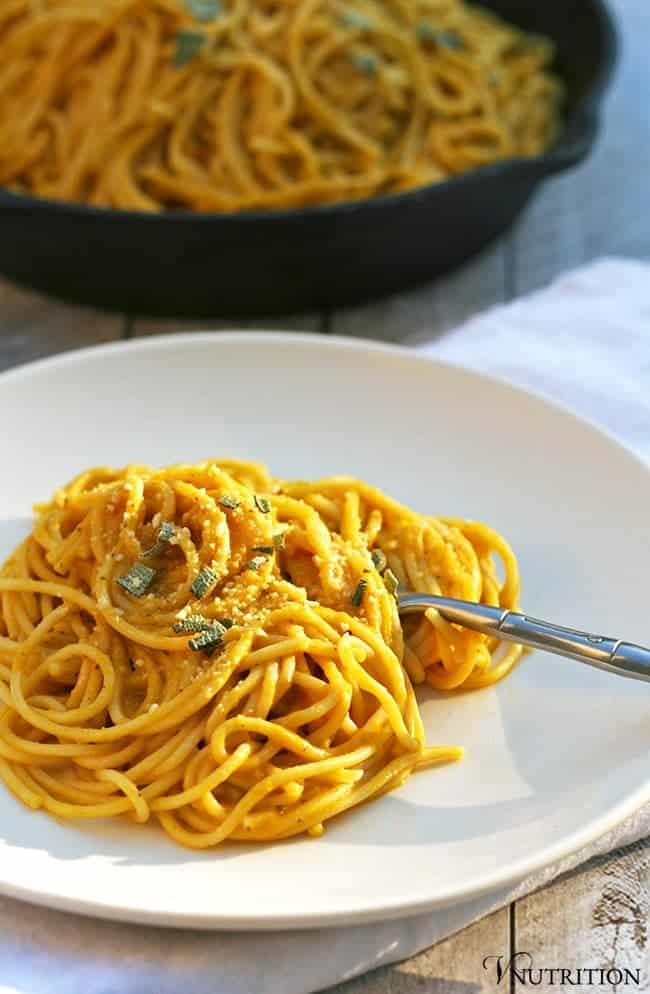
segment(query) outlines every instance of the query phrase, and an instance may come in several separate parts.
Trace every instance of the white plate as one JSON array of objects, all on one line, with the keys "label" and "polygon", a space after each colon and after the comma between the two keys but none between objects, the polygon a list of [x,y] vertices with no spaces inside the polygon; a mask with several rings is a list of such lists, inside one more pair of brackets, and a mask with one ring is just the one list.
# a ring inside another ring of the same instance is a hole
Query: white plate
[{"label": "white plate", "polygon": [[[0,553],[4,556],[27,529],[30,506],[85,466],[102,463],[193,461],[223,454],[265,460],[278,475],[309,477],[338,473],[356,474],[422,511],[485,519],[510,537],[521,561],[527,610],[552,620],[648,643],[648,592],[650,473],[614,442],[567,413],[500,383],[382,346],[336,339],[264,333],[218,333],[148,339],[78,352],[16,370],[0,377]],[[177,847],[156,830],[117,823],[66,823],[29,812],[0,788],[0,889],[9,895],[82,913],[169,925],[261,929],[361,922],[406,915],[467,899],[515,881],[605,832],[649,796],[650,688],[558,658],[536,653],[495,689],[422,703],[430,743],[464,743],[468,758],[460,765],[418,773],[401,790],[331,823],[324,837],[254,848],[231,846],[198,855]]]}]

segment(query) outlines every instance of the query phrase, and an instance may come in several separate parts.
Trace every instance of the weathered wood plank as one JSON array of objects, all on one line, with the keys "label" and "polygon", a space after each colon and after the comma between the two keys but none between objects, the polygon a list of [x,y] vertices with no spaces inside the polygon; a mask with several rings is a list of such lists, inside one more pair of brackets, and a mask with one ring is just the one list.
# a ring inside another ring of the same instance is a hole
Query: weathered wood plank
[{"label": "weathered wood plank", "polygon": [[41,357],[84,346],[112,340],[121,337],[124,325],[123,318],[62,304],[15,287],[4,280],[0,280],[0,370]]},{"label": "weathered wood plank", "polygon": [[493,980],[482,968],[483,958],[493,952],[509,954],[509,930],[507,908],[487,917],[430,949],[404,962],[379,969],[356,979],[328,989],[322,994],[494,994]]},{"label": "weathered wood plank", "polygon": [[604,109],[602,136],[592,158],[580,168],[548,183],[519,222],[513,235],[515,261],[514,290],[517,295],[528,292],[548,283],[562,272],[602,255],[650,257],[650,104],[647,97],[650,80],[650,67],[648,63],[648,38],[650,34],[650,3],[646,0],[611,0],[611,6],[618,15],[623,45],[621,64]]},{"label": "weathered wood plank", "polygon": [[431,340],[483,309],[501,303],[504,299],[506,280],[506,253],[504,243],[501,242],[454,273],[426,286],[361,308],[352,308],[339,311],[332,315],[329,329],[336,334],[399,342],[406,340]]},{"label": "weathered wood plank", "polygon": [[[515,945],[517,950],[530,952],[536,967],[573,969],[575,975],[577,969],[640,971],[640,985],[613,984],[614,974],[600,982],[600,976],[592,974],[593,983],[575,987],[596,994],[611,994],[612,990],[650,992],[650,837],[644,841],[594,860],[581,871],[570,873],[544,889],[519,901],[515,910]],[[529,988],[515,979],[515,994]]]}]

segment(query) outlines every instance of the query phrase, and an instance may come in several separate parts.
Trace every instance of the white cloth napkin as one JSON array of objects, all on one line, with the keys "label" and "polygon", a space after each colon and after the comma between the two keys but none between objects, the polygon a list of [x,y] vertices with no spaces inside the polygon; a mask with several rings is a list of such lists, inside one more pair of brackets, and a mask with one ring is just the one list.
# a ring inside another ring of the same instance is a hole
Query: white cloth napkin
[{"label": "white cloth napkin", "polygon": [[[593,845],[525,880],[521,885],[451,909],[406,920],[353,928],[262,934],[186,932],[101,922],[0,899],[0,994],[240,994],[308,994],[379,966],[406,958],[595,855],[626,845],[650,833],[650,804]],[[422,352],[460,365],[475,368],[547,394],[608,429],[631,448],[650,460],[650,266],[636,262],[605,260],[563,277],[549,289],[483,315],[432,344],[418,344]]]},{"label": "white cloth napkin", "polygon": [[562,276],[550,287],[479,316],[435,342],[427,344],[424,330],[412,342],[423,353],[458,365],[485,372],[549,396],[590,421],[598,424],[646,460],[650,462],[650,264],[631,260],[604,259]]}]

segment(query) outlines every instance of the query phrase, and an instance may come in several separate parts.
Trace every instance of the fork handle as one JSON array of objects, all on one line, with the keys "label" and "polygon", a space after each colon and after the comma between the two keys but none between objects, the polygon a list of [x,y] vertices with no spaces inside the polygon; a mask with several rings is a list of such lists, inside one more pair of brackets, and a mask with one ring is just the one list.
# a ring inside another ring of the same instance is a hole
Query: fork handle
[{"label": "fork handle", "polygon": [[640,680],[650,683],[650,649],[631,643],[579,631],[532,618],[526,615],[508,611],[500,619],[495,634],[504,639],[572,658],[617,675]]},{"label": "fork handle", "polygon": [[617,675],[644,681],[650,683],[650,649],[638,645],[569,628],[537,619],[524,614],[503,609],[439,596],[420,594],[404,594],[399,596],[399,612],[406,615],[433,608],[447,621],[494,637],[568,657]]}]

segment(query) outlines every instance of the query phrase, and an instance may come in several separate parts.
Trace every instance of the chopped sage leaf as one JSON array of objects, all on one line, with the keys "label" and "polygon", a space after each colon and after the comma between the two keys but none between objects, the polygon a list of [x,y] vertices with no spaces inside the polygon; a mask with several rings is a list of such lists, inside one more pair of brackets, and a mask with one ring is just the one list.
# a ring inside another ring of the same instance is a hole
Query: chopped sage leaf
[{"label": "chopped sage leaf", "polygon": [[463,50],[465,47],[465,43],[462,37],[457,32],[453,31],[448,31],[442,32],[438,42],[442,47],[446,47],[454,51]]},{"label": "chopped sage leaf", "polygon": [[274,545],[262,545],[260,546],[256,546],[252,547],[253,551],[262,553],[266,555],[271,555],[275,550]]},{"label": "chopped sage leaf", "polygon": [[261,567],[267,560],[265,556],[256,556],[247,563],[246,569],[254,572],[258,572]]},{"label": "chopped sage leaf", "polygon": [[197,614],[178,621],[173,626],[174,633],[196,633],[208,630],[215,624],[212,620]]},{"label": "chopped sage leaf", "polygon": [[175,528],[173,524],[166,522],[160,526],[157,536],[155,544],[149,549],[142,553],[142,558],[153,558],[162,554],[175,536]]},{"label": "chopped sage leaf", "polygon": [[191,585],[191,592],[198,598],[202,598],[214,588],[218,580],[218,576],[216,572],[213,568],[206,566],[199,573],[195,578]]},{"label": "chopped sage leaf", "polygon": [[208,630],[204,631],[195,638],[189,640],[188,645],[194,651],[200,651],[209,657],[222,644],[225,631],[221,625],[214,625]]},{"label": "chopped sage leaf", "polygon": [[276,550],[280,550],[284,548],[284,533],[278,533],[273,536],[273,545]]},{"label": "chopped sage leaf", "polygon": [[358,607],[361,605],[365,591],[368,585],[367,580],[361,579],[358,583],[356,588],[351,598],[351,601],[354,606]]},{"label": "chopped sage leaf", "polygon": [[240,501],[227,495],[222,495],[218,501],[219,505],[225,508],[233,510],[240,506]]},{"label": "chopped sage leaf", "polygon": [[416,28],[416,35],[418,40],[426,42],[436,42],[439,32],[432,24],[426,21],[423,21],[418,24]]},{"label": "chopped sage leaf", "polygon": [[185,0],[185,5],[189,12],[195,20],[205,23],[213,21],[222,14],[222,8],[220,0]]},{"label": "chopped sage leaf", "polygon": [[387,566],[387,560],[385,555],[381,549],[377,548],[372,550],[371,557],[376,570],[380,573],[383,573]]},{"label": "chopped sage leaf", "polygon": [[353,53],[351,59],[356,68],[367,76],[372,77],[376,76],[379,68],[379,61],[373,54],[359,53]]},{"label": "chopped sage leaf", "polygon": [[386,569],[383,575],[384,582],[387,590],[391,595],[397,599],[397,595],[399,586],[399,581],[391,569]]},{"label": "chopped sage leaf", "polygon": [[222,618],[218,619],[218,623],[226,630],[231,628],[234,626],[234,622],[231,618]]},{"label": "chopped sage leaf", "polygon": [[185,30],[181,30],[176,33],[175,41],[174,62],[175,67],[182,68],[192,61],[199,53],[206,41],[206,36],[201,32]]},{"label": "chopped sage leaf", "polygon": [[266,498],[255,495],[254,499],[255,505],[262,513],[270,513],[271,509],[270,501]]},{"label": "chopped sage leaf", "polygon": [[117,579],[117,583],[130,595],[136,597],[142,597],[147,592],[154,580],[156,575],[156,571],[147,566],[137,562],[127,573]]},{"label": "chopped sage leaf", "polygon": [[431,23],[424,21],[419,24],[416,29],[416,33],[417,37],[420,41],[432,43],[442,48],[446,48],[455,51],[462,50],[465,46],[463,40],[459,34],[453,30],[444,30],[436,29]]},{"label": "chopped sage leaf", "polygon": [[342,16],[342,21],[345,26],[352,29],[356,29],[364,31],[368,31],[372,29],[373,25],[371,20],[365,15],[358,11],[347,9]]}]

